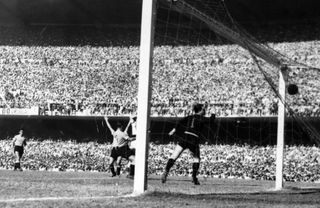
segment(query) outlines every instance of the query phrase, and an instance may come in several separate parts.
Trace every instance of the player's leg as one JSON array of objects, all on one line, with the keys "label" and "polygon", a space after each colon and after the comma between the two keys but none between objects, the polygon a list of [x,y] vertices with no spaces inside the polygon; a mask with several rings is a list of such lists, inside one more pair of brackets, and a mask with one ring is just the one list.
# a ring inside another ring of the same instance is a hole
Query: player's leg
[{"label": "player's leg", "polygon": [[120,176],[121,168],[122,157],[120,155],[117,159],[116,164],[116,175]]},{"label": "player's leg", "polygon": [[21,164],[22,159],[24,150],[22,146],[19,152],[19,159],[18,157],[19,163],[19,171],[22,171]]},{"label": "player's leg", "polygon": [[184,149],[181,145],[177,144],[172,154],[167,162],[164,173],[163,174],[161,179],[163,184],[164,183],[165,183],[167,179],[168,174],[170,170],[174,164],[177,159],[181,154],[184,150]]},{"label": "player's leg", "polygon": [[17,151],[15,147],[14,153],[15,157],[14,170],[19,170],[20,168],[20,164],[19,153],[18,149]]},{"label": "player's leg", "polygon": [[197,177],[199,168],[200,166],[200,150],[199,145],[194,145],[193,147],[189,148],[193,157],[192,170],[193,171],[192,174],[192,182],[196,185],[200,185],[200,184]]},{"label": "player's leg", "polygon": [[128,147],[126,152],[126,156],[129,162],[129,175],[128,173],[127,178],[133,179],[134,177],[135,171],[134,173],[135,167],[135,149],[130,149],[128,145]]},{"label": "player's leg", "polygon": [[114,164],[118,156],[116,148],[112,148],[111,151],[110,159],[109,164],[109,168],[111,172],[112,175],[110,176],[112,177],[116,176],[115,167],[114,169]]},{"label": "player's leg", "polygon": [[114,164],[116,160],[115,158],[111,157],[110,158],[109,164],[109,168],[110,170],[112,175],[110,176],[112,177],[116,176],[115,167],[114,169]]},{"label": "player's leg", "polygon": [[128,159],[130,164],[129,169],[129,175],[128,173],[127,178],[133,179],[134,177],[135,171],[134,173],[135,167],[135,155],[133,154],[131,155],[130,155]]},{"label": "player's leg", "polygon": [[17,170],[22,171],[21,164],[20,165],[21,161],[21,160],[23,153],[23,147],[17,146],[16,145],[14,149],[15,159],[14,170]]}]

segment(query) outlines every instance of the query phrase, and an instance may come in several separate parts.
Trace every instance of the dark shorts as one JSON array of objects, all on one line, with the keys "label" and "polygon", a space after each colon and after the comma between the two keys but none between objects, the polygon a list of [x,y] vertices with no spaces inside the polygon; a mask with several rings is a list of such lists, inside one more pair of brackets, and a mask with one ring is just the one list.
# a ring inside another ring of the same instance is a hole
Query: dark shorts
[{"label": "dark shorts", "polygon": [[15,146],[14,148],[14,152],[18,152],[20,159],[22,157],[24,150],[23,146]]},{"label": "dark shorts", "polygon": [[195,157],[199,157],[200,159],[200,154],[199,139],[198,137],[187,134],[184,134],[180,135],[176,135],[176,143],[184,149],[189,149]]},{"label": "dark shorts", "polygon": [[124,145],[126,146],[118,147],[113,147],[111,151],[111,157],[115,159],[120,156],[126,159],[128,159],[130,156],[135,155],[135,149],[130,149],[128,145]]}]

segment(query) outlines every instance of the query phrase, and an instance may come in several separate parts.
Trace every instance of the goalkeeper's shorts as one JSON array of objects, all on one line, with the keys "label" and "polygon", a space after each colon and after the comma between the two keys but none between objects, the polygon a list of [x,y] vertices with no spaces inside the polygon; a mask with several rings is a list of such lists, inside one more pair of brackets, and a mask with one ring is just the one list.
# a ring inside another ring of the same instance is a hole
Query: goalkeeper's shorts
[{"label": "goalkeeper's shorts", "polygon": [[182,136],[178,136],[177,134],[176,138],[177,144],[180,146],[184,149],[188,149],[192,152],[195,157],[200,157],[200,151],[199,142],[199,138],[193,135],[187,134],[183,134]]}]

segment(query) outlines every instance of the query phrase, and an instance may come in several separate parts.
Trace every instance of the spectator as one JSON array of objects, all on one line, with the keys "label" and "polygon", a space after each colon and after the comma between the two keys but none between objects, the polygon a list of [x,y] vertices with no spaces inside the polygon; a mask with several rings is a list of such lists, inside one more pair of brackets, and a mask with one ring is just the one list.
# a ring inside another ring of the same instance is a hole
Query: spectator
[{"label": "spectator", "polygon": [[[3,108],[30,108],[34,106],[47,106],[52,104],[51,108],[43,108],[42,114],[55,115],[127,115],[135,113],[137,109],[137,92],[139,60],[139,48],[131,44],[136,41],[127,38],[120,41],[118,35],[111,36],[107,45],[104,38],[99,39],[98,44],[102,46],[95,46],[83,40],[80,46],[51,46],[48,42],[58,45],[65,45],[58,31],[48,28],[45,37],[39,37],[40,32],[35,28],[30,27],[22,28],[9,28],[2,26],[0,42],[8,43],[0,46],[0,65],[4,76],[0,77],[0,86],[7,86],[0,90],[6,94],[1,97],[0,103]],[[213,46],[209,44],[203,46],[157,46],[154,50],[153,90],[151,115],[166,116],[187,116],[191,111],[187,107],[192,102],[209,102],[209,113],[213,112],[218,116],[267,116],[277,114],[277,99],[274,93],[261,75],[245,50],[235,45],[227,45]],[[294,112],[302,116],[319,116],[319,104],[319,71],[298,68],[290,70],[290,80],[299,86],[299,95],[289,96],[288,101]],[[311,66],[319,66],[318,41],[302,42],[272,44],[273,48]],[[27,40],[30,46],[19,46],[18,42],[11,41],[21,39]],[[272,78],[277,82],[278,71],[269,67]],[[86,31],[89,36],[94,32]],[[75,40],[82,40],[79,36]],[[262,68],[267,66],[262,63]]]},{"label": "spectator", "polygon": [[[199,177],[230,178],[252,179],[259,180],[275,180],[275,164],[276,146],[270,146],[261,147],[244,145],[206,145],[200,145],[202,165],[199,170]],[[35,141],[33,140],[28,142],[28,150],[24,164],[25,169],[29,170],[48,171],[108,171],[109,162],[108,157],[111,151],[111,145],[107,143],[103,144],[98,144],[94,142],[84,143],[76,143],[72,141]],[[290,146],[286,146],[284,158],[284,177],[286,181],[299,181],[310,182],[319,181],[318,166],[320,160],[319,147]],[[169,155],[167,153],[173,150],[176,145],[172,144],[163,145],[150,143],[148,163],[148,174],[161,175],[164,167]],[[12,164],[14,160],[14,155],[12,151],[12,140],[0,140],[0,169],[12,169]],[[187,167],[189,159],[189,154],[184,152],[170,172],[170,175],[181,176],[191,176],[192,170]]]}]

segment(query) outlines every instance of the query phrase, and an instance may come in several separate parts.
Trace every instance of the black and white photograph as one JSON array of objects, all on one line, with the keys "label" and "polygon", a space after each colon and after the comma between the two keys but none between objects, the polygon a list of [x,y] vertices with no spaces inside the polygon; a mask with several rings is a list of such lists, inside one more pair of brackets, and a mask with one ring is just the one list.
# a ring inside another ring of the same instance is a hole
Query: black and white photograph
[{"label": "black and white photograph", "polygon": [[84,207],[151,208],[226,208],[258,208],[299,208],[320,207],[320,0],[29,0],[0,0],[0,207],[47,208]]}]

